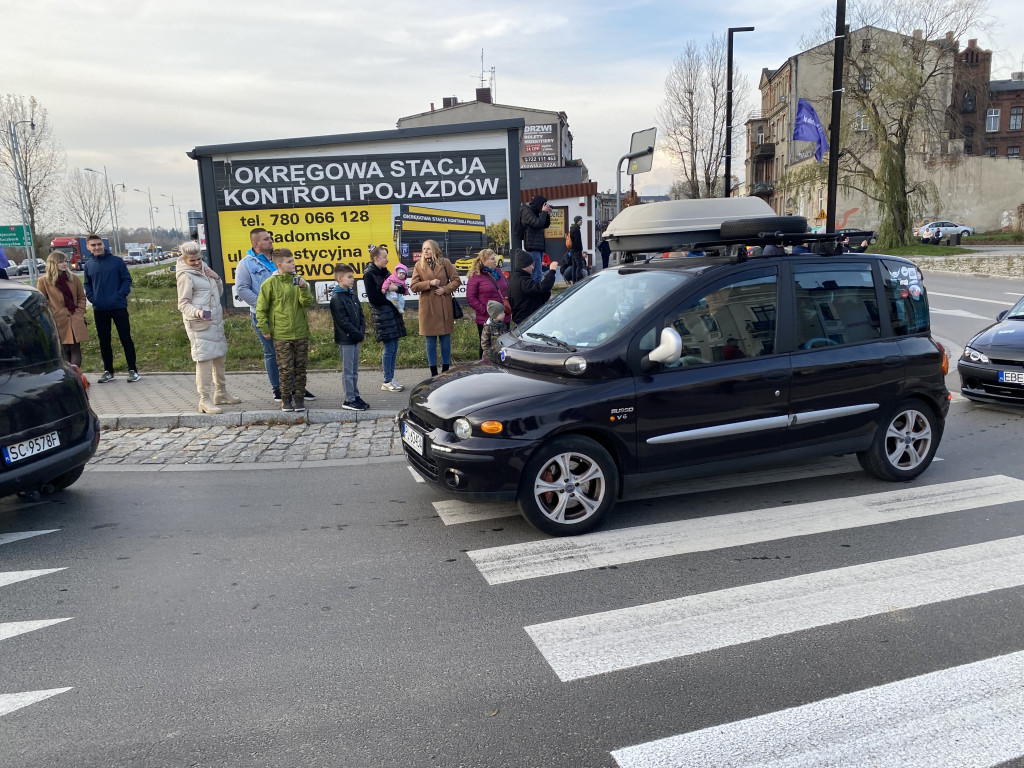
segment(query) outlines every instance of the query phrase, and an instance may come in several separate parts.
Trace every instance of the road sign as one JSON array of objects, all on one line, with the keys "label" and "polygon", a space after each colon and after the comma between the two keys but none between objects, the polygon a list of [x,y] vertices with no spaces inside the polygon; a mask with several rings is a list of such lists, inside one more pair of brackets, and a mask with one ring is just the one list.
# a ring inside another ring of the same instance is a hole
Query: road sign
[{"label": "road sign", "polygon": [[656,140],[656,128],[652,128],[633,133],[631,140],[630,155],[650,149],[648,153],[638,157],[631,158],[626,173],[632,175],[651,171],[653,160],[653,150]]},{"label": "road sign", "polygon": [[29,228],[21,225],[0,225],[0,247],[28,247],[31,237]]}]

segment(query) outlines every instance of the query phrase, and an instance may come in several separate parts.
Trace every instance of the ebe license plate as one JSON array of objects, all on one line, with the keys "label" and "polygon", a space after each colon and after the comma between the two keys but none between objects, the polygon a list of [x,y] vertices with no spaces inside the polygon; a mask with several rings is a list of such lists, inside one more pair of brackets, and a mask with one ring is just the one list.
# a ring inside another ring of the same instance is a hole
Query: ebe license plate
[{"label": "ebe license plate", "polygon": [[413,450],[422,456],[424,447],[424,439],[422,434],[420,433],[407,422],[402,421],[402,440]]},{"label": "ebe license plate", "polygon": [[999,371],[999,381],[1003,383],[1024,384],[1024,372],[1003,371]]},{"label": "ebe license plate", "polygon": [[3,447],[3,458],[8,465],[16,462],[47,451],[60,446],[59,436],[57,430],[48,434]]}]

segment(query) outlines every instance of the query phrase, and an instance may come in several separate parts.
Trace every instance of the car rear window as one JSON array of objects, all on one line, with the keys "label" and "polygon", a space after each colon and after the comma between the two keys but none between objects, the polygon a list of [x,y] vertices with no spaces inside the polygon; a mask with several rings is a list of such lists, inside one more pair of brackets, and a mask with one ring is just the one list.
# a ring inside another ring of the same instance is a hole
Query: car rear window
[{"label": "car rear window", "polygon": [[61,358],[61,348],[57,331],[45,298],[37,291],[0,291],[0,372],[13,370],[28,365]]},{"label": "car rear window", "polygon": [[885,291],[895,336],[901,336],[930,331],[928,302],[922,274],[915,265],[897,261],[883,260],[882,264],[886,272]]}]

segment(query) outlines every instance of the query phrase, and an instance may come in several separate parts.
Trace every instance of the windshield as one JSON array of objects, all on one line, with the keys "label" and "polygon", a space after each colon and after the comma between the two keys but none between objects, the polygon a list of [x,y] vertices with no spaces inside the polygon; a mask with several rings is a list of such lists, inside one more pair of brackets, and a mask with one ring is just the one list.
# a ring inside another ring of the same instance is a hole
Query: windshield
[{"label": "windshield", "polygon": [[1024,298],[1023,298],[1007,312],[1003,319],[1010,319],[1019,320],[1024,319]]},{"label": "windshield", "polygon": [[516,328],[516,336],[557,346],[560,342],[575,348],[590,348],[599,346],[609,340],[645,310],[667,295],[677,290],[693,276],[688,273],[662,270],[622,270],[606,269],[577,285],[546,304]]},{"label": "windshield", "polygon": [[0,295],[0,372],[15,370],[24,366],[61,358],[61,350],[58,333],[53,323],[46,300],[38,291],[2,291]]}]

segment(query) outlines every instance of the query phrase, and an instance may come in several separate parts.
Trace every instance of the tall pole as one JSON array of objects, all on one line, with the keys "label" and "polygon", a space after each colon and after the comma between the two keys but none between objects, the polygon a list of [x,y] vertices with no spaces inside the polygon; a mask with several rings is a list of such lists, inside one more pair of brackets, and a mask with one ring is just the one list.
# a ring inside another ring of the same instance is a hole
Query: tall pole
[{"label": "tall pole", "polygon": [[845,0],[837,0],[836,23],[833,71],[832,97],[830,127],[830,142],[827,187],[826,232],[834,233],[837,203],[837,190],[841,111],[843,88],[843,63],[845,48],[846,25],[845,20]]},{"label": "tall pole", "polygon": [[27,236],[27,247],[30,269],[29,274],[30,284],[35,286],[38,276],[38,270],[36,262],[36,254],[34,246],[34,234],[29,227],[27,195],[23,170],[21,165],[20,148],[17,126],[27,122],[34,131],[34,120],[23,120],[15,122],[9,122],[8,126],[12,150],[12,163],[14,168],[15,178],[18,194],[19,207],[22,219],[24,232]]},{"label": "tall pole", "polygon": [[[149,226],[151,238],[150,244],[152,248],[155,248],[154,222],[152,201],[150,189],[148,186],[146,192],[149,203]],[[143,190],[136,188],[132,188],[136,191],[142,193]]]},{"label": "tall pole", "polygon": [[169,195],[161,193],[161,196],[171,199],[172,214],[173,216],[174,226],[176,230],[180,229],[178,222],[177,208],[174,202],[173,194]]},{"label": "tall pole", "polygon": [[119,185],[123,191],[126,190],[126,186],[122,183],[111,185],[111,190],[114,204],[113,209],[115,233],[115,238],[119,254],[121,250],[121,245],[119,237],[119,224],[117,215],[116,198],[116,189]]},{"label": "tall pole", "polygon": [[[112,188],[109,182],[105,165],[103,170],[104,184],[108,199],[108,205],[110,216],[110,224],[113,229],[112,234],[112,238],[114,242],[114,254],[118,253],[120,250],[118,243],[116,229],[116,220],[113,203]],[[83,170],[99,174],[99,171],[89,168],[84,168]]]},{"label": "tall pole", "polygon": [[754,31],[754,27],[728,28],[727,51],[727,77],[726,100],[725,171],[724,197],[730,197],[732,188],[731,177],[732,134],[733,130],[732,122],[733,78],[732,74],[733,66],[733,33]]}]

